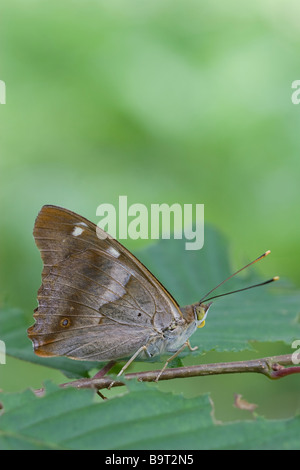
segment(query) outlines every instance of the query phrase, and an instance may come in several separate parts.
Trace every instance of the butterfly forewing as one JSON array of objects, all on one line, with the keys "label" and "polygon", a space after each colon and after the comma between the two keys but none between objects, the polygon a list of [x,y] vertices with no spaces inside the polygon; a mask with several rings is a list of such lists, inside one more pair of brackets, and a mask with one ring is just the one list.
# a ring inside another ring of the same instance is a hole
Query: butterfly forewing
[{"label": "butterfly forewing", "polygon": [[[153,335],[158,335],[176,319],[181,318],[181,313],[176,302],[149,271],[123,246],[92,223],[80,216],[68,210],[53,206],[44,206],[37,217],[34,229],[34,236],[44,263],[42,278],[43,282],[38,293],[38,307],[34,315],[36,322],[28,331],[29,336],[33,343],[36,354],[44,356],[65,355],[77,359],[102,361],[127,357],[146,344]],[[101,239],[97,237],[96,231],[100,231]]]}]

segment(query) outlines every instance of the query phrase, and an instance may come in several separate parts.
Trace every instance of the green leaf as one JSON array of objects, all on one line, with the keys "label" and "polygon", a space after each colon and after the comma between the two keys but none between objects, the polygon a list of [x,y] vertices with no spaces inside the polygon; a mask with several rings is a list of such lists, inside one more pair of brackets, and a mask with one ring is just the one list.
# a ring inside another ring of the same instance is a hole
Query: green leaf
[{"label": "green leaf", "polygon": [[260,418],[254,421],[246,421],[220,425],[213,420],[211,403],[208,394],[191,399],[169,393],[164,393],[151,386],[138,383],[130,392],[106,401],[95,401],[94,393],[90,390],[62,389],[47,383],[45,396],[37,397],[30,391],[15,394],[1,393],[0,400],[4,407],[0,416],[0,449],[148,449],[299,449],[299,433],[300,417],[279,421],[270,421]]},{"label": "green leaf", "polygon": [[[272,342],[280,341],[291,344],[294,339],[300,338],[300,323],[299,316],[300,292],[292,289],[283,281],[279,280],[276,283],[215,300],[209,311],[205,327],[196,331],[191,339],[191,345],[200,347],[194,354],[200,354],[205,351],[213,350],[222,351],[237,351],[251,348],[251,341]],[[140,251],[137,255],[146,266],[152,271],[178,302],[181,306],[188,305],[200,300],[209,290],[216,286],[235,271],[230,262],[228,243],[220,233],[211,227],[206,227],[204,248],[198,251],[186,251],[184,240],[162,240],[158,243]],[[261,280],[257,274],[256,266],[252,266],[244,276],[238,276],[230,280],[227,284],[217,291],[217,294],[257,283]]]},{"label": "green leaf", "polygon": [[[191,344],[200,348],[193,353],[195,355],[211,350],[224,351],[237,351],[251,348],[251,341],[273,342],[280,341],[291,344],[293,340],[300,338],[300,327],[299,314],[300,294],[279,281],[270,286],[262,287],[216,300],[210,309],[205,328],[197,330],[191,338]],[[222,235],[211,227],[206,227],[204,249],[197,251],[186,251],[184,240],[162,240],[138,252],[137,256],[157,277],[182,306],[197,301],[209,290],[233,272],[228,252],[228,244]],[[101,368],[101,363],[77,361],[62,357],[54,358],[42,358],[35,355],[26,332],[28,325],[22,312],[15,309],[0,311],[0,339],[5,341],[8,355],[61,370],[69,377],[86,377],[92,368]],[[251,267],[246,278],[236,278],[229,281],[227,290],[246,286],[258,280],[255,267]],[[188,350],[181,355],[191,354]]]}]

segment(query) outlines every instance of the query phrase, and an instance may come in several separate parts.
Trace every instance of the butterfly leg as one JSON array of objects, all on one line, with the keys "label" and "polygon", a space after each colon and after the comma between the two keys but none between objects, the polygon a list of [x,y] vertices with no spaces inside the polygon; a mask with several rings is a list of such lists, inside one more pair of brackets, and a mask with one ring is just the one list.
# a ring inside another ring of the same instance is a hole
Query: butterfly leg
[{"label": "butterfly leg", "polygon": [[198,346],[192,347],[190,344],[189,339],[187,342],[188,344],[187,345],[190,350],[190,351],[194,351],[198,349]]},{"label": "butterfly leg", "polygon": [[191,350],[189,351],[194,351],[198,349],[198,346],[192,347],[190,344],[189,340],[187,340],[178,351],[167,360],[162,369],[157,376],[155,380],[157,383],[162,374],[165,370],[170,362],[174,359],[187,347]]},{"label": "butterfly leg", "polygon": [[[127,362],[120,371],[117,375],[117,377],[118,377],[124,373],[124,372],[128,367],[142,351],[147,351],[147,347],[145,345],[141,347],[140,347]],[[109,391],[115,382],[116,381],[114,381],[110,383],[111,384],[107,387]]]},{"label": "butterfly leg", "polygon": [[[191,349],[191,347],[188,339],[181,347],[178,351],[169,358],[168,359],[161,370],[158,374],[155,380],[155,382],[158,382],[162,374],[168,366],[169,363],[174,359],[187,347],[188,347]],[[192,350],[194,349],[193,347]]]}]

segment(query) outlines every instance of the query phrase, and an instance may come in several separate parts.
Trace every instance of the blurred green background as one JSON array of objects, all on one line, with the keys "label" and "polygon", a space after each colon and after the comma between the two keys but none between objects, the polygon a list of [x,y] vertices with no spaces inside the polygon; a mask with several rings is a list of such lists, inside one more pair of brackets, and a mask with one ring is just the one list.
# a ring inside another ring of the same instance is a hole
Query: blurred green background
[{"label": "blurred green background", "polygon": [[[299,26],[300,6],[297,0],[284,2],[277,0],[260,2],[177,0],[122,0],[64,2],[56,0],[44,2],[38,1],[2,0],[0,8],[1,22],[0,33],[1,55],[0,79],[7,83],[7,105],[0,105],[1,157],[0,165],[1,285],[1,304],[21,307],[28,317],[28,324],[32,324],[32,311],[36,306],[36,293],[40,283],[41,261],[32,236],[33,221],[43,204],[58,204],[79,213],[96,222],[96,207],[103,202],[117,204],[119,195],[127,195],[129,204],[139,202],[149,206],[153,203],[205,203],[205,222],[217,226],[230,240],[232,257],[236,266],[271,248],[273,254],[259,268],[262,275],[287,277],[300,286],[299,214],[300,138],[300,107],[291,103],[292,81],[300,79],[299,62],[300,39]],[[22,389],[30,385],[39,386],[41,378],[53,376],[57,379],[57,373],[11,360],[13,365],[1,368],[1,388],[8,390]],[[140,243],[128,240],[124,244],[133,251]]]}]

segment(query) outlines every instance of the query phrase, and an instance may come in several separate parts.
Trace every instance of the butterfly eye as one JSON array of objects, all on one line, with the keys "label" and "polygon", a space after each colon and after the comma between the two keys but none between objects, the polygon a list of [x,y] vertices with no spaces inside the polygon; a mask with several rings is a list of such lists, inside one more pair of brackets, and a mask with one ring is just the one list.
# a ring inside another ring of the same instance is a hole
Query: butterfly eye
[{"label": "butterfly eye", "polygon": [[70,320],[67,318],[65,318],[61,320],[60,325],[65,328],[69,326],[70,326]]},{"label": "butterfly eye", "polygon": [[198,328],[202,328],[205,326],[205,322],[208,312],[211,303],[207,304],[203,304],[197,305],[194,307],[194,312],[196,317],[197,325]]},{"label": "butterfly eye", "polygon": [[206,316],[206,312],[205,308],[204,308],[201,306],[197,306],[196,309],[197,320],[200,321],[202,321]]}]

